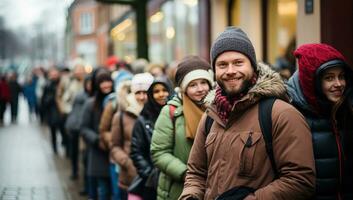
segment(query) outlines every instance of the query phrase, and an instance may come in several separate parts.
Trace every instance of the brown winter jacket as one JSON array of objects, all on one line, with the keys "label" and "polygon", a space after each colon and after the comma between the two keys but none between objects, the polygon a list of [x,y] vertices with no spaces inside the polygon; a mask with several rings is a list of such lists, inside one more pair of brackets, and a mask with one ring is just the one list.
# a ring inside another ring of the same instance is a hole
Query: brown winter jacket
[{"label": "brown winter jacket", "polygon": [[[112,143],[113,147],[112,147],[110,156],[112,160],[120,166],[119,181],[119,186],[126,190],[131,183],[133,179],[137,174],[136,170],[130,157],[130,150],[132,134],[132,130],[135,122],[141,110],[142,106],[138,106],[136,103],[132,103],[132,99],[133,95],[128,95],[128,102],[130,102],[129,106],[124,112],[120,111],[115,114],[112,121]],[[122,120],[123,125],[120,124],[121,120]],[[121,128],[121,127],[123,127],[123,133]]]},{"label": "brown winter jacket", "polygon": [[110,150],[112,146],[111,140],[112,134],[111,135],[112,121],[113,117],[117,110],[117,106],[115,101],[114,103],[114,100],[110,100],[104,108],[99,125],[99,138],[100,136],[101,140],[103,143],[104,144],[100,145],[103,150]]},{"label": "brown winter jacket", "polygon": [[127,99],[128,94],[130,86],[130,82],[128,81],[124,81],[119,88],[115,95],[117,95],[113,98],[109,100],[104,108],[99,125],[99,136],[102,142],[99,146],[104,150],[110,150],[112,147],[112,136],[111,132],[112,126],[112,120],[114,115],[117,111],[118,110],[125,110],[127,106],[128,103],[126,99]]},{"label": "brown winter jacket", "polygon": [[[271,96],[285,98],[285,89],[280,77],[266,66],[259,64],[259,78],[255,86],[238,102],[234,106],[227,124],[223,123],[218,116],[214,104],[210,105],[207,114],[215,120],[207,137],[205,133],[205,125],[206,113],[201,120],[196,137],[189,157],[187,174],[183,192],[180,199],[187,199],[191,197],[198,199],[214,199],[225,191],[237,186],[247,186],[255,189],[256,198],[262,200],[274,200],[278,199],[289,200],[308,199],[314,194],[315,180],[315,169],[310,130],[303,117],[294,107],[282,100],[276,100],[273,107],[272,113],[273,147],[274,156],[280,178],[275,180],[271,164],[266,152],[265,145],[258,119],[258,103],[261,98]],[[250,147],[245,147],[245,142],[252,136],[252,143]]]}]

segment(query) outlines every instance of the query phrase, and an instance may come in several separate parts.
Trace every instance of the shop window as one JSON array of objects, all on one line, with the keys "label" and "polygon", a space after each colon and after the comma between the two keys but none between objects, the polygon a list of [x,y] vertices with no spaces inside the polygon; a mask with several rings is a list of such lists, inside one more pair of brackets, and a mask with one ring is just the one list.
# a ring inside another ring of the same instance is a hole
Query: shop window
[{"label": "shop window", "polygon": [[[268,9],[268,23],[267,53],[268,57],[267,58],[268,62],[273,65],[276,70],[280,71],[288,68],[291,74],[295,69],[295,59],[291,52],[295,49],[296,41],[296,29],[298,6],[296,0],[269,0]],[[287,76],[287,74],[284,75]]]},{"label": "shop window", "polygon": [[166,62],[168,63],[174,60],[178,60],[188,55],[197,55],[199,51],[198,46],[198,33],[199,35],[198,26],[198,0],[175,0],[173,1],[168,1],[164,3],[159,11],[150,16],[148,25],[149,33],[149,54],[151,62]]},{"label": "shop window", "polygon": [[126,15],[119,19],[116,25],[111,29],[110,34],[112,39],[114,43],[114,54],[128,62],[131,62],[136,59],[136,50],[137,46],[136,42],[137,40],[136,31],[136,23],[135,21],[136,17],[135,13],[129,11]]},{"label": "shop window", "polygon": [[96,66],[97,62],[96,58],[97,56],[97,46],[96,42],[91,40],[86,40],[88,41],[82,41],[77,43],[76,50],[77,55],[80,55],[89,65]]},{"label": "shop window", "polygon": [[80,34],[91,34],[93,31],[93,14],[91,13],[87,13],[87,12],[85,13],[81,13],[80,18]]}]

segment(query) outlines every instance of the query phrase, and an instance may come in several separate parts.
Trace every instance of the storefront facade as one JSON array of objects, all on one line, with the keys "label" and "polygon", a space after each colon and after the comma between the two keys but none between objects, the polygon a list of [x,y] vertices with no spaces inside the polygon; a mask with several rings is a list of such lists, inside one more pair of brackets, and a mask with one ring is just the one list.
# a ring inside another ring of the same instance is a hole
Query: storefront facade
[{"label": "storefront facade", "polygon": [[327,43],[332,45],[341,51],[348,59],[349,63],[353,63],[353,11],[353,1],[345,0],[339,2],[312,0],[211,0],[211,13],[212,41],[216,38],[218,34],[224,30],[224,27],[231,25],[241,27],[249,36],[254,45],[258,60],[264,61],[275,66],[279,58],[285,56],[288,51],[294,49],[298,46],[305,43]]}]

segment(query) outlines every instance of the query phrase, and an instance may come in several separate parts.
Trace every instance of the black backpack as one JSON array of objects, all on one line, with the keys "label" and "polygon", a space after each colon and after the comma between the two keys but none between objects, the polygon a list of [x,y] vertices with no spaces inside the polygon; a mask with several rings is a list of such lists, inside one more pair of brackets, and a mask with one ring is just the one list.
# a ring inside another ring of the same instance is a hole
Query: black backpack
[{"label": "black backpack", "polygon": [[[279,176],[274,158],[273,152],[272,139],[272,108],[276,98],[265,98],[267,99],[260,100],[259,107],[259,121],[264,140],[265,140],[266,151],[271,163],[272,167],[275,177],[275,179],[279,178]],[[207,116],[205,123],[205,132],[206,136],[208,135],[212,126],[214,120],[211,117]]]}]

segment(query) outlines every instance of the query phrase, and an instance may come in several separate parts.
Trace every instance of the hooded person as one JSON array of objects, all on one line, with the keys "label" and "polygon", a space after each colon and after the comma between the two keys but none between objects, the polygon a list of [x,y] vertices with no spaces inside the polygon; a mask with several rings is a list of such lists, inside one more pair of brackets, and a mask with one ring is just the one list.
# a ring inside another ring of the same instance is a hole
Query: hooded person
[{"label": "hooded person", "polygon": [[123,110],[121,105],[119,110],[114,116],[112,122],[112,130],[111,128],[112,136],[112,146],[110,156],[111,158],[120,168],[118,184],[122,193],[122,199],[127,199],[127,190],[132,181],[137,174],[136,170],[130,157],[132,132],[133,126],[143,107],[147,100],[147,91],[154,79],[152,75],[148,73],[141,73],[136,75],[132,78],[131,85],[131,92],[126,98],[127,105]]},{"label": "hooded person", "polygon": [[87,172],[89,189],[88,194],[89,198],[96,199],[106,199],[110,198],[111,193],[110,190],[111,186],[110,182],[109,165],[109,152],[105,148],[101,138],[99,136],[99,124],[103,110],[103,101],[106,96],[113,92],[113,81],[111,78],[110,72],[103,68],[99,68],[93,72],[92,83],[94,94],[91,98],[87,99],[83,107],[81,126],[81,134],[87,145]]},{"label": "hooded person", "polygon": [[189,56],[180,61],[177,67],[175,78],[178,87],[176,88],[177,94],[163,108],[156,122],[152,138],[151,149],[152,159],[155,165],[160,171],[157,194],[158,200],[174,200],[178,199],[183,189],[186,170],[186,165],[193,142],[198,124],[206,108],[204,105],[204,99],[213,86],[213,73],[209,63],[197,56]]},{"label": "hooded person", "polygon": [[[310,198],[314,191],[315,176],[314,161],[310,136],[310,131],[302,115],[292,106],[286,102],[286,89],[280,75],[272,70],[266,65],[257,63],[254,47],[244,31],[235,27],[228,27],[217,38],[212,45],[210,53],[211,62],[217,83],[215,91],[211,92],[205,99],[208,103],[207,109],[200,121],[188,161],[184,188],[179,200],[196,199],[215,199],[219,197],[226,199],[235,199],[240,196],[244,200],[265,199],[277,200],[282,199],[294,200]],[[260,116],[261,101],[269,102],[268,98],[275,99],[271,113],[270,127],[272,127],[272,145],[272,154],[267,153],[268,140],[264,140],[265,135],[259,121],[267,120]]]},{"label": "hooded person", "polygon": [[156,195],[158,176],[158,171],[153,164],[150,153],[150,149],[151,139],[153,132],[155,123],[161,111],[162,107],[166,104],[172,93],[172,90],[167,80],[162,77],[157,77],[148,89],[147,94],[148,99],[134,125],[132,133],[131,150],[130,155],[134,165],[141,180],[141,190],[136,192],[133,194],[141,196],[144,199],[149,199],[151,200],[156,199]]},{"label": "hooded person", "polygon": [[316,176],[316,186],[315,199],[353,199],[352,191],[353,185],[353,175],[352,171],[353,167],[352,151],[353,141],[352,135],[353,125],[352,105],[350,100],[352,85],[352,71],[347,64],[343,55],[333,47],[326,44],[304,44],[294,51],[294,55],[297,59],[299,67],[297,71],[290,79],[288,83],[288,92],[291,97],[293,105],[302,112],[311,129],[311,133],[315,158]]},{"label": "hooded person", "polygon": [[86,75],[84,79],[83,86],[83,87],[76,95],[74,99],[71,112],[69,114],[65,123],[65,127],[69,134],[68,137],[69,135],[70,156],[72,171],[72,173],[70,177],[72,179],[76,179],[78,178],[79,168],[79,139],[81,123],[83,116],[82,117],[83,106],[85,102],[88,98],[89,97],[90,89],[88,86],[90,86],[91,77],[90,75]]}]

